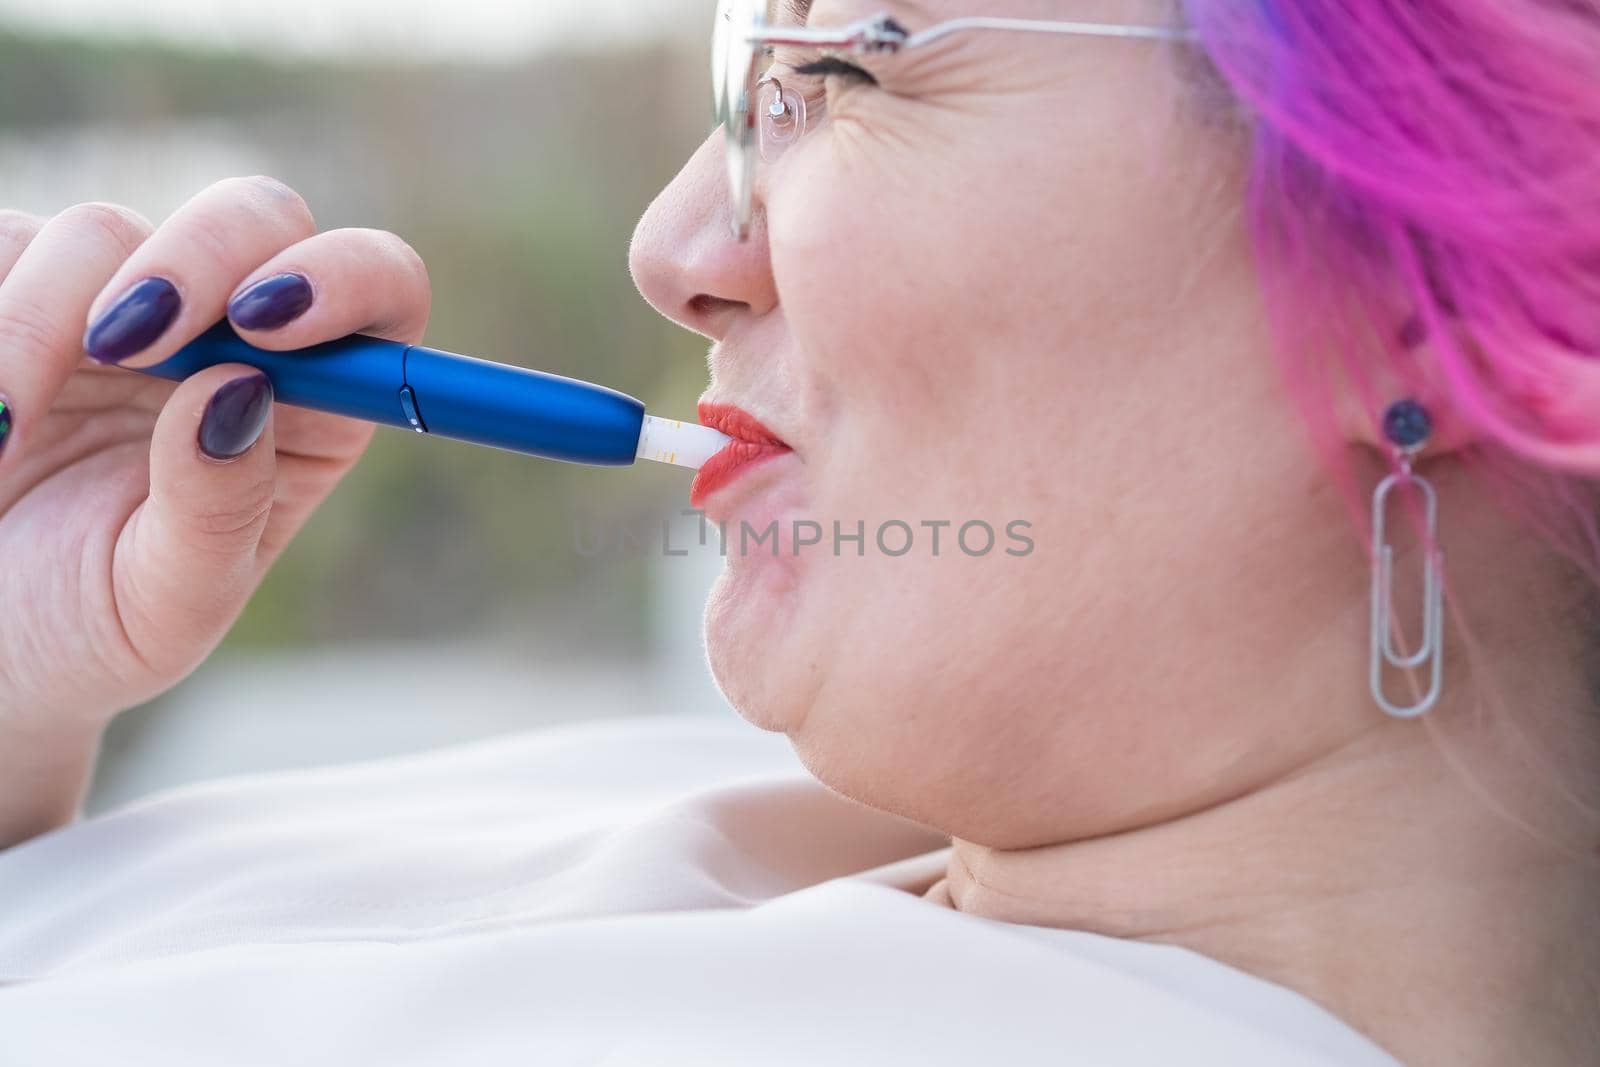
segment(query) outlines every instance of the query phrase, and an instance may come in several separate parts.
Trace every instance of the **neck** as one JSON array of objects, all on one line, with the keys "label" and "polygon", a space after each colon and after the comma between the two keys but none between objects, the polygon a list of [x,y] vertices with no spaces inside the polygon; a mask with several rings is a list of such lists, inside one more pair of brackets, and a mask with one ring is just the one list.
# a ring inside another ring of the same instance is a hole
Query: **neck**
[{"label": "neck", "polygon": [[[1592,829],[1561,796],[1522,783],[1512,794],[1503,729],[1457,710],[1422,723],[1390,721],[1376,714],[1373,728],[1312,764],[1247,795],[1178,819],[1118,834],[1015,851],[955,841],[946,880],[928,894],[960,910],[1006,921],[1074,928],[1125,938],[1178,944],[1309,996],[1408,1064],[1589,1063],[1600,1040],[1593,1005],[1600,1001],[1600,948],[1594,935],[1600,872]],[[1498,802],[1507,796],[1521,798],[1514,808]]]},{"label": "neck", "polygon": [[[1409,1065],[1461,1067],[1513,1063],[1558,1067],[1593,1063],[1600,1037],[1600,731],[1582,664],[1592,655],[1592,626],[1581,621],[1583,581],[1485,497],[1459,464],[1438,463],[1432,473],[1451,522],[1442,535],[1453,591],[1447,610],[1444,698],[1418,720],[1393,720],[1373,706],[1363,671],[1368,620],[1364,570],[1310,598],[1331,608],[1320,616],[1298,602],[1286,607],[1280,625],[1298,631],[1300,658],[1254,677],[1259,690],[1190,696],[1271,708],[1274,723],[1333,723],[1326,748],[1227,800],[1127,829],[1012,850],[956,839],[946,875],[929,897],[990,918],[1180,945],[1306,995]],[[1307,537],[1315,557],[1297,562],[1303,574],[1338,558],[1336,551]],[[1421,572],[1412,559],[1398,573]]]}]

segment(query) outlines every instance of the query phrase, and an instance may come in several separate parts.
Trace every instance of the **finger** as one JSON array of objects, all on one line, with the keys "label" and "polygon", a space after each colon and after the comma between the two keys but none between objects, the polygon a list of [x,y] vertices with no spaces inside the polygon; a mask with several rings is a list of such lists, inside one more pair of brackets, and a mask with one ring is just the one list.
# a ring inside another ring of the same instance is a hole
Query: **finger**
[{"label": "finger", "polygon": [[82,359],[81,326],[92,300],[127,257],[137,249],[152,227],[146,220],[128,209],[106,204],[84,204],[64,211],[44,225],[21,252],[0,287],[0,400],[4,400],[9,433],[2,442],[8,468],[28,446],[30,420],[40,420]]},{"label": "finger", "polygon": [[[277,496],[267,528],[263,535],[258,558],[266,565],[277,556],[355,464],[372,437],[374,424],[328,416],[333,425],[311,425],[309,421],[315,413],[283,405],[275,411],[275,438],[279,445]],[[288,426],[292,417],[305,417],[308,423],[299,428],[304,442],[293,451],[284,451],[289,439]]]},{"label": "finger", "polygon": [[118,598],[130,626],[130,639],[148,659],[182,665],[209,648],[239,613],[258,580],[257,547],[271,515],[275,489],[276,459],[273,446],[271,387],[265,375],[247,366],[231,364],[207,368],[181,383],[158,418],[151,440],[149,495],[126,525],[118,545]]},{"label": "finger", "polygon": [[14,210],[0,210],[0,283],[3,283],[12,268],[44,224],[44,220],[36,216]]},{"label": "finger", "polygon": [[286,186],[268,177],[227,179],[203,191],[174,213],[109,280],[92,304],[82,345],[97,361],[143,367],[160,362],[223,317],[227,298],[256,266],[315,231],[315,223],[304,201]]},{"label": "finger", "polygon": [[[7,210],[0,212],[0,284],[2,284],[23,252],[43,225],[43,220],[25,213]],[[10,404],[4,394],[0,394],[0,452],[4,449],[11,432],[13,422]]]},{"label": "finger", "polygon": [[[417,253],[395,234],[369,229],[348,229],[320,233],[285,250],[247,277],[229,304],[229,317],[241,336],[255,346],[275,350],[299,349],[357,332],[407,342],[420,341],[431,309],[431,289],[426,269]],[[275,415],[281,465],[280,517],[273,518],[274,527],[289,527],[309,513],[335,481],[325,460],[353,463],[371,439],[372,424],[297,408],[283,408]],[[308,486],[305,492],[293,491],[302,481]]]},{"label": "finger", "polygon": [[279,254],[246,278],[228,304],[228,316],[242,337],[258,347],[280,350],[300,348],[360,332],[409,343],[421,340],[431,308],[431,289],[425,265],[415,251],[395,234],[369,229],[344,229],[314,235]]}]

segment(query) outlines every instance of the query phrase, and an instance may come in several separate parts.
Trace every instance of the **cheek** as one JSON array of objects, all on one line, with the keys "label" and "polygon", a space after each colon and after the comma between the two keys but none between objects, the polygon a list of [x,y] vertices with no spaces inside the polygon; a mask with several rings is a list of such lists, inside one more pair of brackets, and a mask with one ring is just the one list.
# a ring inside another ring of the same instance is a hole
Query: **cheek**
[{"label": "cheek", "polygon": [[[1027,549],[1005,529],[1014,520],[1061,532],[1051,482],[1057,472],[1051,449],[1039,447],[1040,414],[1011,411],[1065,387],[1062,361],[1021,356],[1018,292],[973,284],[1011,256],[1002,226],[952,206],[986,178],[972,172],[935,194],[935,184],[906,188],[909,161],[870,154],[844,136],[791,154],[768,215],[773,273],[794,348],[815,388],[828,393],[826,443],[807,463],[813,518],[867,530],[866,558],[821,551],[784,567],[732,563],[708,606],[707,635],[713,669],[734,706],[758,725],[787,732],[814,771],[837,789],[907,813],[942,782],[945,802],[964,803],[949,790],[979,752],[1015,769],[1041,728],[1032,680],[1007,665],[1040,661],[1060,651],[1059,605],[1028,606],[1029,590],[1049,587],[1048,561],[1006,554]],[[879,552],[874,533],[890,520],[907,523],[915,535],[913,552],[897,559]],[[956,541],[961,524],[976,520],[992,528],[992,546],[979,527],[970,531],[967,556]]]},{"label": "cheek", "polygon": [[[1008,449],[1001,417],[1050,417],[1050,405],[1071,383],[1073,370],[1065,356],[1074,346],[1092,350],[1099,326],[1137,317],[1119,309],[1138,298],[1138,278],[1149,273],[1148,262],[1117,263],[1122,237],[1106,233],[1105,247],[1072,254],[1086,225],[1071,218],[1075,205],[1094,202],[1079,175],[1015,144],[1015,130],[984,116],[946,120],[952,128],[935,128],[913,111],[892,135],[848,121],[817,131],[817,139],[797,146],[774,178],[767,210],[773,279],[796,345],[809,371],[835,395],[841,431],[856,433],[851,446],[869,448],[879,464],[906,461],[902,478],[883,470],[885,483],[928,482],[931,470],[954,492],[961,492],[979,435],[996,451]],[[1018,449],[1032,443],[1018,433]]]},{"label": "cheek", "polygon": [[[922,458],[950,448],[948,429],[961,421],[973,364],[985,358],[984,321],[969,314],[968,299],[975,259],[983,255],[979,236],[954,229],[940,196],[905,181],[921,163],[888,145],[871,143],[871,135],[847,125],[818,131],[818,141],[803,144],[789,157],[767,210],[773,278],[795,346],[808,370],[832,397],[829,458],[840,461],[817,484],[842,495],[835,502],[853,507],[857,518],[866,502],[856,494],[875,483],[902,487],[928,481],[933,467]],[[952,244],[964,250],[952,256]]]},{"label": "cheek", "polygon": [[[799,360],[830,397],[826,450],[812,461],[816,512],[845,520],[1031,521],[1036,548],[1028,557],[927,555],[927,541],[908,558],[821,556],[794,576],[780,613],[743,600],[755,576],[729,576],[710,612],[725,641],[742,624],[783,636],[766,662],[729,643],[712,657],[750,717],[788,731],[812,771],[839,791],[978,841],[1015,848],[1063,831],[1097,833],[1143,813],[1145,782],[1172,780],[1179,766],[1220,767],[1234,757],[1185,706],[1182,683],[1150,670],[1145,658],[1169,639],[1165,594],[1175,575],[1212,569],[1237,520],[1193,488],[1194,428],[1211,426],[1253,389],[1253,379],[1212,357],[1186,366],[1194,308],[1217,285],[1248,282],[1248,255],[1219,271],[1212,236],[1185,222],[1198,213],[1182,187],[1201,154],[1109,104],[1098,117],[1063,110],[1044,139],[992,120],[927,143],[875,141],[842,125],[787,157],[767,210],[773,275]],[[1248,454],[1218,434],[1218,454]]]}]

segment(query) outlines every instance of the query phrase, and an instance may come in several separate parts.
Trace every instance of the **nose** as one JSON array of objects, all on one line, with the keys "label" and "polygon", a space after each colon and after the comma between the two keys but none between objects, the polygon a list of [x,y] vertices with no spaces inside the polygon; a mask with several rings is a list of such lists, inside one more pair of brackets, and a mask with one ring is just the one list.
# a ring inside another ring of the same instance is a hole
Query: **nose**
[{"label": "nose", "polygon": [[713,340],[721,340],[742,315],[761,316],[775,308],[777,301],[768,252],[764,211],[756,210],[746,241],[740,242],[731,234],[732,211],[725,172],[721,133],[715,133],[707,139],[645,212],[634,232],[630,249],[630,269],[636,286],[647,301],[664,316]]}]

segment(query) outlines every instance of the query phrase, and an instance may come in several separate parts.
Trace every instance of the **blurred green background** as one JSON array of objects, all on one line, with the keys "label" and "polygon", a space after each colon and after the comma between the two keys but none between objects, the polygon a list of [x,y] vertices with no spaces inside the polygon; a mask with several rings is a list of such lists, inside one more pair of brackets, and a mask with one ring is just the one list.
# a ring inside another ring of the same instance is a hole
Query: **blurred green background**
[{"label": "blurred green background", "polygon": [[[209,182],[236,173],[271,173],[303,193],[323,227],[372,226],[399,232],[428,263],[436,299],[427,344],[596,380],[644,399],[652,411],[689,414],[705,382],[704,341],[662,320],[637,294],[627,272],[628,236],[641,213],[708,131],[707,41],[683,23],[710,26],[710,3],[682,4],[667,33],[539,35],[537,4],[522,14],[526,48],[476,46],[469,34],[438,56],[421,47],[365,48],[359,30],[313,46],[301,41],[251,46],[159,26],[108,31],[90,16],[44,24],[0,10],[0,205],[48,214],[85,199],[124,201],[157,221]],[[716,564],[643,552],[587,556],[576,549],[576,523],[645,526],[686,506],[687,473],[649,464],[618,471],[567,466],[384,430],[361,465],[281,560],[203,677],[120,721],[109,742],[100,801],[211,773],[379,754],[558,718],[717,703],[698,656],[698,599]],[[429,726],[386,735],[382,716],[340,728],[351,700],[391,706],[417,689],[404,676],[460,674],[459,701],[520,704],[462,725],[443,709]],[[303,732],[255,717],[219,732],[235,696],[303,715]],[[123,765],[183,748],[187,720],[200,724],[192,760],[163,770]],[[617,697],[595,698],[590,682],[645,671]],[[351,663],[346,679],[296,688],[294,682]],[[325,707],[318,690],[362,694]],[[200,693],[205,708],[172,710]],[[263,753],[242,761],[236,746]],[[475,17],[466,3],[451,18]]]}]

